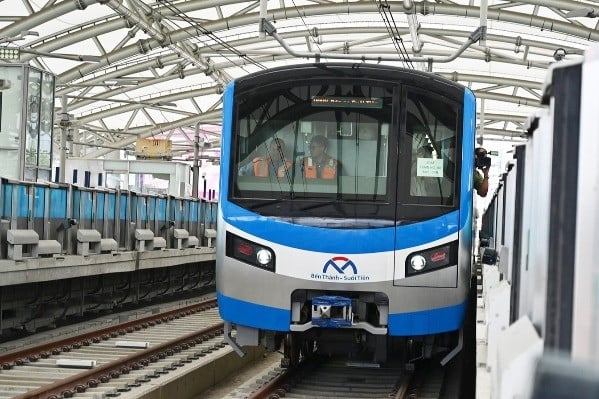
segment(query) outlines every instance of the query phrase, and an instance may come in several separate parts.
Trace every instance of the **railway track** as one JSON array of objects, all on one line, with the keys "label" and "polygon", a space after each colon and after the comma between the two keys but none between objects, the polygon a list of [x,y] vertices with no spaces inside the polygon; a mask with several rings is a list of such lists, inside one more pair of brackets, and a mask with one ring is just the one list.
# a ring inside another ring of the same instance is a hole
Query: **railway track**
[{"label": "railway track", "polygon": [[[193,376],[183,377],[193,368],[212,369],[211,374],[226,374],[238,368],[231,365],[239,358],[225,343],[222,336],[223,328],[214,299],[90,332],[0,355],[0,399],[22,399],[29,398],[58,399],[71,397],[97,399],[117,396],[122,399],[149,397],[174,399],[181,397],[203,397],[200,393],[218,382],[218,377],[212,376],[213,382],[199,381],[208,378]],[[363,363],[349,363],[315,356],[294,369],[281,368],[279,363],[274,363],[235,391],[217,397],[231,399],[330,398],[443,399],[460,397],[446,394],[446,380],[458,380],[455,367],[451,373],[431,363],[417,363],[414,372],[407,371],[404,364],[392,367]],[[194,393],[168,394],[165,386],[179,378],[188,380],[178,385],[196,385]],[[162,392],[158,396],[150,394],[157,386]]]},{"label": "railway track", "polygon": [[159,376],[172,371],[225,346],[222,336],[223,325],[218,313],[215,299],[183,308],[108,327],[103,329],[21,350],[0,356],[0,398],[33,398],[54,399],[72,397],[100,398],[121,395],[146,383]]},{"label": "railway track", "polygon": [[446,399],[445,386],[446,370],[439,366],[431,363],[418,364],[415,371],[409,371],[403,365],[381,367],[375,365],[315,358],[302,363],[297,369],[289,370],[274,366],[228,395],[225,399],[308,399],[342,398],[347,399],[379,398],[392,399]]}]

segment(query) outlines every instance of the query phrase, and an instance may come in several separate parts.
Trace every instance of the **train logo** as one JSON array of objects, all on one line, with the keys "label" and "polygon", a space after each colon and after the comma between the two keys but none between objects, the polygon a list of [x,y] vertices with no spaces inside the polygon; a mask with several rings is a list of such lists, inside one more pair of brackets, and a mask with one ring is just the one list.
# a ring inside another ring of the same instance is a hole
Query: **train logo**
[{"label": "train logo", "polygon": [[[350,267],[354,275],[358,274],[357,273],[357,269],[354,263],[349,259],[345,257],[341,256],[337,256],[332,258],[326,262],[322,272],[326,274],[329,268],[330,267],[334,268],[339,274],[345,274],[345,270]],[[342,263],[341,267],[337,266]]]},{"label": "train logo", "polygon": [[328,260],[324,265],[321,273],[310,273],[310,278],[314,280],[318,280],[346,282],[357,282],[370,281],[372,277],[368,275],[358,274],[358,270],[353,261],[343,256],[337,256]]}]

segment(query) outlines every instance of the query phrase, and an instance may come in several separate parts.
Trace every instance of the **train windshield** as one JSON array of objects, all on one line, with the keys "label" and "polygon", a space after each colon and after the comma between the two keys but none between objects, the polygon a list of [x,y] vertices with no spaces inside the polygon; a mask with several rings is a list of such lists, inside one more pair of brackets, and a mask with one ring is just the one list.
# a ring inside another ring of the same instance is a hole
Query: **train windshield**
[{"label": "train windshield", "polygon": [[[318,209],[313,215],[347,217],[348,210],[364,205],[376,206],[368,211],[376,218],[396,219],[397,204],[408,206],[405,211],[410,213],[410,205],[434,205],[453,208],[456,204],[453,160],[455,155],[458,108],[451,103],[417,90],[386,83],[364,84],[323,82],[290,87],[288,83],[238,95],[235,115],[232,159],[231,200],[265,214],[276,213],[277,203],[287,201],[295,205],[285,208],[300,216]],[[439,214],[450,210],[437,208]]]}]

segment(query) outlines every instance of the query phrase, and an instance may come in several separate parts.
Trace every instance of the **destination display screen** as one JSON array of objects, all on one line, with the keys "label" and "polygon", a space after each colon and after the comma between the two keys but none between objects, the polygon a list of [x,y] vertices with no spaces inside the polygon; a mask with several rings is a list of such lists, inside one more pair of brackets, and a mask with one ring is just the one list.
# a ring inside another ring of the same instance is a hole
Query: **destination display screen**
[{"label": "destination display screen", "polygon": [[314,96],[311,101],[312,106],[323,107],[355,108],[374,108],[379,109],[383,107],[383,102],[381,98],[348,97],[332,97]]}]

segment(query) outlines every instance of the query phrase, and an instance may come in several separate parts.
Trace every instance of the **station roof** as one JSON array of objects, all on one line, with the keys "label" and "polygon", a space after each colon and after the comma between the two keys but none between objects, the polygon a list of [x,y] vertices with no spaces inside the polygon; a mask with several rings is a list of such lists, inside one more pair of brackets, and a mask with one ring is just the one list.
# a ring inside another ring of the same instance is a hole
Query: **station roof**
[{"label": "station roof", "polygon": [[[176,158],[187,159],[193,156],[194,134],[199,131],[202,158],[219,158],[222,90],[230,80],[261,69],[287,64],[321,61],[377,62],[431,71],[471,87],[477,98],[479,135],[486,141],[520,142],[526,120],[540,105],[541,89],[548,67],[555,62],[580,59],[588,46],[599,39],[595,17],[599,15],[599,1],[541,0],[515,1],[483,0],[392,1],[380,0],[260,0],[246,1],[224,0],[161,0],[156,2],[140,0],[0,0],[0,47],[20,48],[20,60],[0,62],[25,63],[51,72],[57,77],[55,127],[64,113],[68,114],[69,140],[73,140],[73,155],[93,159],[121,150],[132,151],[137,138],[167,138],[172,140]],[[261,16],[269,22],[272,34],[260,35]]]}]

